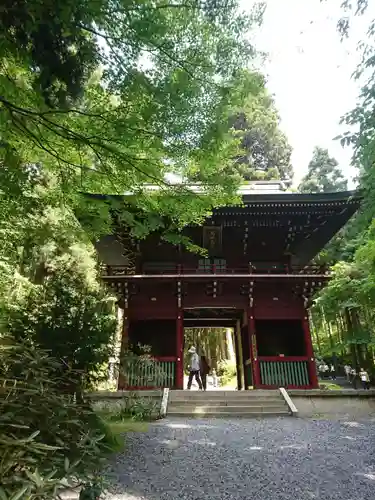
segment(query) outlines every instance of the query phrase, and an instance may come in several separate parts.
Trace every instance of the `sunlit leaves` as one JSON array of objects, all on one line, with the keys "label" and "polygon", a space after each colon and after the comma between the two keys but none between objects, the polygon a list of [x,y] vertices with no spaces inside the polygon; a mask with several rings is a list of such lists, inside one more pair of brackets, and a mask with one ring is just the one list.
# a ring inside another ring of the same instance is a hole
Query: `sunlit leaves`
[{"label": "sunlit leaves", "polygon": [[[256,9],[251,17],[239,15],[236,1],[201,2],[197,0],[177,1],[172,3],[146,1],[141,2],[88,2],[84,5],[69,2],[63,7],[57,4],[57,15],[49,19],[44,37],[56,31],[56,42],[37,55],[34,50],[43,34],[36,22],[47,19],[48,7],[37,2],[20,2],[19,12],[5,7],[3,16],[8,16],[3,31],[4,70],[0,83],[3,123],[0,129],[10,146],[16,149],[21,161],[38,162],[57,174],[63,192],[82,190],[122,194],[126,191],[137,191],[140,203],[144,194],[141,188],[147,181],[162,186],[164,198],[172,192],[171,205],[178,199],[165,181],[165,174],[171,170],[184,177],[192,167],[229,194],[235,189],[235,181],[220,167],[233,157],[235,142],[224,125],[231,109],[241,104],[242,95],[236,91],[241,79],[240,69],[249,63],[254,51],[246,40],[247,31],[261,16],[262,9]],[[24,37],[26,45],[20,43],[16,54],[13,46],[17,40],[11,40],[11,26],[16,23],[18,14],[26,20],[16,37]],[[212,206],[226,201],[206,182]],[[95,78],[89,78],[94,60],[101,64],[102,72],[96,71]],[[60,105],[52,110],[45,106],[46,101],[56,99]],[[60,107],[64,94],[70,105],[69,109]],[[35,76],[41,85],[41,92],[35,92]],[[63,55],[68,48],[72,60],[65,61]],[[66,70],[66,63],[76,67],[70,74]],[[38,67],[38,71],[30,72],[30,61]],[[27,19],[35,19],[36,26],[31,26]],[[217,170],[214,178],[205,172]]]}]

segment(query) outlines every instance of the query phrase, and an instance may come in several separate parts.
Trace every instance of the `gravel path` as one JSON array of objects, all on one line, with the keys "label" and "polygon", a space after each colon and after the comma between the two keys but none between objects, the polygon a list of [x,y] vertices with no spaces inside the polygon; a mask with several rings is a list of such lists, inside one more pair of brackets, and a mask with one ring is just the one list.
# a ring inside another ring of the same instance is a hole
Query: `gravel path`
[{"label": "gravel path", "polygon": [[263,420],[196,420],[168,419],[152,425],[147,434],[135,434],[127,437],[127,451],[116,458],[111,474],[115,485],[112,495],[107,496],[107,500],[238,500],[309,500],[313,499],[336,500],[373,500],[375,496],[375,420],[347,421],[309,420],[287,417]]}]

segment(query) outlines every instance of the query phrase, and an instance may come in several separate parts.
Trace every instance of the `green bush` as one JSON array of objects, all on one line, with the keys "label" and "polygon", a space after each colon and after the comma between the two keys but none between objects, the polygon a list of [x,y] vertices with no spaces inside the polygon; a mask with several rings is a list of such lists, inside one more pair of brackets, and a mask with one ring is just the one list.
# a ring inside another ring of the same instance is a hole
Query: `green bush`
[{"label": "green bush", "polygon": [[19,341],[27,339],[47,350],[54,358],[59,359],[70,373],[70,392],[78,395],[87,388],[89,388],[108,377],[107,371],[103,370],[114,350],[117,323],[114,311],[114,298],[109,295],[106,289],[99,279],[96,261],[84,246],[72,245],[64,252],[59,252],[57,247],[43,263],[43,272],[36,283],[19,276],[14,277],[16,292],[5,297],[2,312],[3,330]]},{"label": "green bush", "polygon": [[87,403],[77,401],[63,389],[70,384],[66,366],[31,344],[13,344],[2,339],[0,349],[0,498],[6,500],[10,499],[37,500],[57,498],[57,493],[62,487],[70,482],[96,485],[105,456],[111,449],[111,436],[107,431],[103,421],[98,417]]},{"label": "green bush", "polygon": [[227,385],[234,377],[236,377],[237,370],[236,368],[236,364],[227,360],[223,360],[218,363],[217,374],[220,378],[220,385],[223,386]]},{"label": "green bush", "polygon": [[130,419],[138,421],[149,421],[159,416],[159,403],[150,397],[145,397],[141,396],[136,393],[131,393],[124,397],[116,410],[113,414],[111,418],[115,420],[123,420]]}]

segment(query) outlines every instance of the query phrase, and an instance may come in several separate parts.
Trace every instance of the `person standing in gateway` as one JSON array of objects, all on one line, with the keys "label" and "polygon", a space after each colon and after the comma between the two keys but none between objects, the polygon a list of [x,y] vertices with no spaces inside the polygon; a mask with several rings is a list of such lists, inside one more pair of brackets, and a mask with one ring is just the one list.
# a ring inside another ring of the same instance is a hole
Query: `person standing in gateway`
[{"label": "person standing in gateway", "polygon": [[207,360],[206,356],[202,355],[201,354],[200,361],[200,375],[203,387],[203,390],[206,391],[207,389],[207,375],[208,375],[210,371],[210,367]]},{"label": "person standing in gateway", "polygon": [[191,347],[188,352],[191,355],[189,365],[189,376],[187,389],[190,391],[191,387],[194,376],[198,384],[200,390],[202,390],[202,383],[200,377],[200,358],[196,351],[196,347]]}]

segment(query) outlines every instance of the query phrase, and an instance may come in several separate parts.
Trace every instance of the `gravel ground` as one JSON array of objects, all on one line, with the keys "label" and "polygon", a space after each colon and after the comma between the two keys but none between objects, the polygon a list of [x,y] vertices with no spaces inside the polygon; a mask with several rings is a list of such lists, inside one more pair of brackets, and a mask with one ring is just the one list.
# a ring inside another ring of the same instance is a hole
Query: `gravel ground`
[{"label": "gravel ground", "polygon": [[127,437],[127,448],[125,454],[117,456],[111,471],[114,488],[112,494],[107,496],[107,500],[233,500],[241,499],[262,500],[309,500],[313,499],[336,500],[375,500],[375,420],[348,421],[316,420],[285,417],[262,420],[198,420],[168,419],[152,425],[147,433],[132,434]]}]

